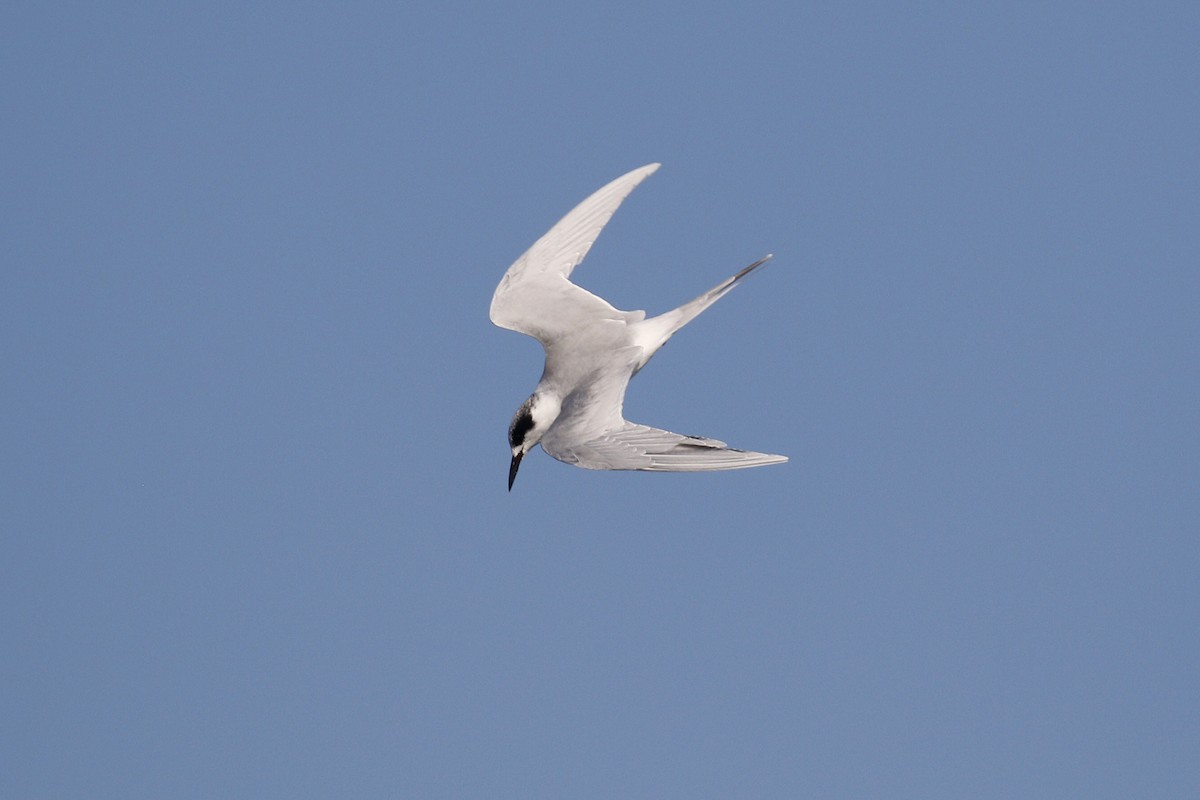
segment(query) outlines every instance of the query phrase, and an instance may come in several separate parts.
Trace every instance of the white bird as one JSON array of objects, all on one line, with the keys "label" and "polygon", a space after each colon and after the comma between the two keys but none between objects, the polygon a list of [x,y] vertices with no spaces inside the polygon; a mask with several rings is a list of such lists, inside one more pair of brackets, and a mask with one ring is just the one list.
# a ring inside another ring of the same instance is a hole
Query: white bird
[{"label": "white bird", "polygon": [[661,165],[652,163],[621,176],[585,199],[530,247],[506,272],[494,293],[489,316],[495,325],[535,337],[547,352],[544,371],[535,391],[516,411],[508,431],[512,455],[508,483],[510,492],[523,456],[537,444],[556,460],[590,469],[692,472],[738,469],[787,462],[784,456],[733,449],[715,439],[683,435],[625,421],[621,412],[628,382],[670,337],[772,257],[767,255],[693,300],[663,315],[647,318],[644,311],[622,311],[568,280],[572,271],[583,259],[599,234],[628,194]]}]

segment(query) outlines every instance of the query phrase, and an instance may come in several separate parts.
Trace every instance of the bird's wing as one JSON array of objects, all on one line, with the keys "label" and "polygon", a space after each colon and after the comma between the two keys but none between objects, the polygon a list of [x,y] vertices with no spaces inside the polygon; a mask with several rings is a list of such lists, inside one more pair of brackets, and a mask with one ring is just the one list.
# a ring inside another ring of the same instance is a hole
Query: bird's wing
[{"label": "bird's wing", "polygon": [[490,309],[490,318],[497,326],[528,334],[545,342],[566,328],[571,321],[586,318],[626,319],[628,314],[615,309],[606,301],[569,282],[569,277],[574,268],[582,261],[603,228],[629,193],[646,177],[658,169],[659,164],[653,163],[629,172],[600,189],[577,206],[531,246],[506,272],[495,291]]},{"label": "bird's wing", "polygon": [[612,351],[607,363],[599,365],[592,380],[583,383],[564,400],[560,415],[540,442],[544,450],[558,460],[589,469],[666,471],[681,472],[728,470],[786,462],[788,457],[729,448],[724,442],[704,437],[683,435],[626,421],[623,417],[623,400],[628,383],[642,355],[642,347],[632,346]]},{"label": "bird's wing", "polygon": [[556,459],[589,469],[682,472],[717,471],[747,468],[786,462],[788,457],[729,448],[724,442],[704,437],[683,435],[624,421],[620,426],[603,431],[585,441],[565,441],[562,436],[542,440],[543,448]]}]

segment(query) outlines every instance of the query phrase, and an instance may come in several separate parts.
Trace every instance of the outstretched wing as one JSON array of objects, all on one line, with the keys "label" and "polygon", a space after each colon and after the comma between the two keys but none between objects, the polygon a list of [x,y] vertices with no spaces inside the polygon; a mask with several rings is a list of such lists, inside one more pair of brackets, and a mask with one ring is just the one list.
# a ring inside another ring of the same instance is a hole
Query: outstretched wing
[{"label": "outstretched wing", "polygon": [[559,460],[589,469],[683,472],[715,471],[747,468],[786,462],[788,457],[730,448],[724,442],[704,437],[683,435],[624,421],[621,426],[603,432],[587,441],[554,447],[557,442],[551,441],[552,450],[543,439],[543,448]]},{"label": "outstretched wing", "polygon": [[582,320],[601,319],[626,319],[629,314],[617,310],[604,300],[571,283],[568,279],[574,268],[582,261],[603,228],[629,193],[646,177],[658,169],[659,164],[653,163],[632,171],[618,178],[591,195],[563,218],[529,248],[506,272],[495,291],[490,309],[490,318],[497,326],[534,336],[544,342]]},{"label": "outstretched wing", "polygon": [[584,382],[565,398],[559,416],[541,440],[542,447],[549,455],[563,462],[590,469],[689,472],[739,469],[786,462],[788,457],[730,448],[725,442],[703,437],[683,435],[626,421],[623,417],[623,402],[628,383],[642,357],[642,347],[629,346],[611,351],[607,361],[596,365],[592,380]]}]

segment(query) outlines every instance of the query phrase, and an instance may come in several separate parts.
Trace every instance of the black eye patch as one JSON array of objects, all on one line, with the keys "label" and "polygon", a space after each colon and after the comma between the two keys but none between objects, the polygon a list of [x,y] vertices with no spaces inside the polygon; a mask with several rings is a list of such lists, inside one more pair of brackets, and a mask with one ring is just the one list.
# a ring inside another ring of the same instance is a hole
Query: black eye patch
[{"label": "black eye patch", "polygon": [[529,409],[523,406],[521,410],[510,425],[509,434],[510,447],[514,448],[518,447],[524,440],[527,433],[532,429],[534,422]]}]

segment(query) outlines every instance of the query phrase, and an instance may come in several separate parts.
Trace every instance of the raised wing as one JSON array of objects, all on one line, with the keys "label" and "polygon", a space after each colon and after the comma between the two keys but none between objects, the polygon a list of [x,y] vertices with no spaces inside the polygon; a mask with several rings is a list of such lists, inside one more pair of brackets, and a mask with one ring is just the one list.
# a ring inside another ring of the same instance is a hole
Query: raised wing
[{"label": "raised wing", "polygon": [[703,437],[683,435],[624,421],[620,427],[605,431],[592,439],[567,445],[548,436],[542,440],[543,448],[556,459],[589,469],[683,472],[716,471],[748,468],[786,462],[788,457],[729,448],[724,442]]},{"label": "raised wing", "polygon": [[560,330],[568,319],[581,314],[609,318],[625,318],[625,313],[618,311],[602,299],[567,281],[573,270],[584,258],[601,231],[626,197],[643,179],[657,170],[660,165],[653,163],[627,173],[597,191],[572,210],[529,248],[505,273],[494,294],[489,317],[497,326],[527,334],[543,340]]}]

